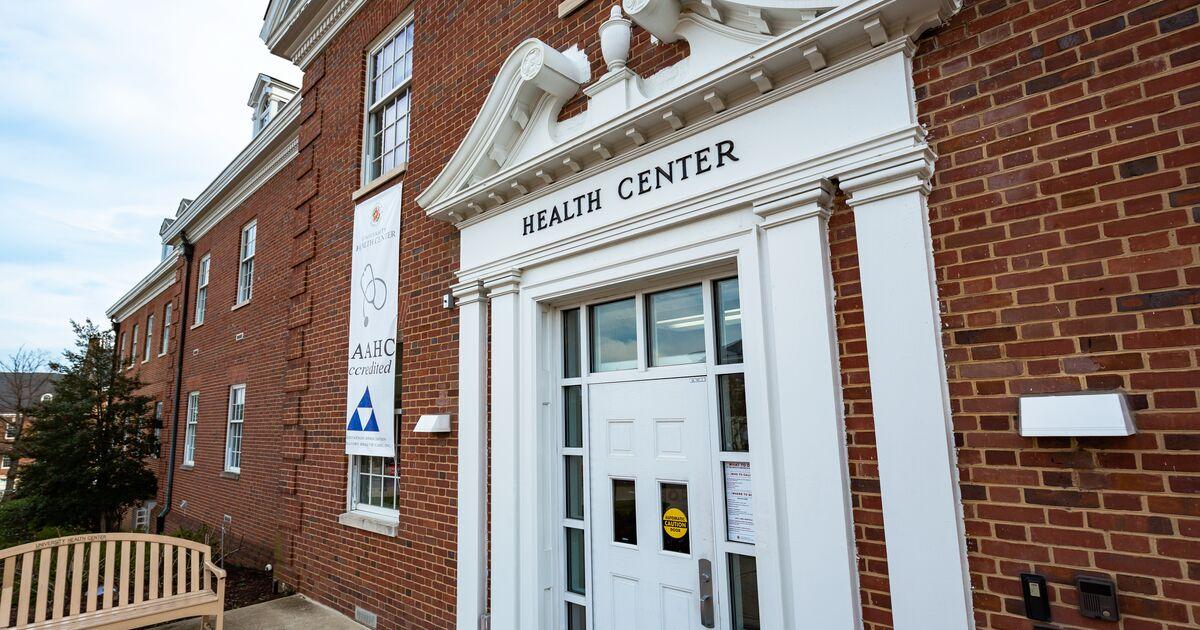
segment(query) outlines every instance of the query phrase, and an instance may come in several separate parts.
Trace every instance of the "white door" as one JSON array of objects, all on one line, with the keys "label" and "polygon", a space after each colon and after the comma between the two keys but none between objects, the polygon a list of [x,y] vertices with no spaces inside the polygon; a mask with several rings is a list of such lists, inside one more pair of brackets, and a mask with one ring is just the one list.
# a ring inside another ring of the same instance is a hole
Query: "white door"
[{"label": "white door", "polygon": [[[602,630],[691,630],[710,626],[714,618],[711,577],[714,548],[708,392],[704,376],[589,385],[590,481],[595,628]],[[707,569],[707,584],[702,585],[701,566]]]}]

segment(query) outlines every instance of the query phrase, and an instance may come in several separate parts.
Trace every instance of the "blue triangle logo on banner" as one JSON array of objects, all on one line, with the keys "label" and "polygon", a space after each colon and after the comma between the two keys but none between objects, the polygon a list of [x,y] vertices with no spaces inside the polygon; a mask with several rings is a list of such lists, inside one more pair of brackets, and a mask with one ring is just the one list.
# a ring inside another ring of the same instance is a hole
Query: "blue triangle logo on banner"
[{"label": "blue triangle logo on banner", "polygon": [[[369,387],[365,391],[356,409],[351,412],[347,429],[349,431],[379,432],[379,429],[375,412],[370,398]],[[368,420],[364,428],[361,420],[362,416],[369,413]]]}]

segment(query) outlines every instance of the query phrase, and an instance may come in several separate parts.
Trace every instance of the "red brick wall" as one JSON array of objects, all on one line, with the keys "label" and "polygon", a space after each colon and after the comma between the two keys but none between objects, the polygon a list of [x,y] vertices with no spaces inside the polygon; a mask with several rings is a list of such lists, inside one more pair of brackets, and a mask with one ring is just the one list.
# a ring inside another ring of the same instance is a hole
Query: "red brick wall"
[{"label": "red brick wall", "polygon": [[[305,110],[298,172],[304,192],[294,196],[294,239],[319,242],[314,257],[296,264],[290,301],[300,315],[292,332],[304,338],[294,363],[305,366],[306,377],[294,383],[285,417],[295,411],[295,424],[284,428],[284,529],[293,541],[294,580],[302,591],[349,615],[358,604],[379,614],[379,628],[445,628],[454,626],[456,542],[456,435],[417,435],[411,432],[420,414],[457,412],[457,312],[442,309],[441,300],[453,282],[458,258],[458,232],[447,224],[427,219],[414,198],[441,170],[465,134],[489,90],[496,70],[515,46],[528,37],[539,37],[552,46],[586,45],[598,77],[603,68],[595,29],[606,17],[609,4],[592,3],[565,20],[558,20],[555,0],[516,3],[419,2],[416,7],[410,162],[404,182],[401,258],[401,362],[402,390],[400,527],[395,539],[339,525],[336,517],[346,509],[347,460],[343,452],[347,298],[350,249],[336,246],[348,242],[352,232],[352,192],[360,187],[365,59],[370,45],[404,13],[409,2],[368,2],[310,66],[304,80]],[[640,70],[647,74],[680,58],[680,46],[651,47],[644,33],[634,44]]]},{"label": "red brick wall", "polygon": [[[1035,569],[1051,579],[1057,622],[1093,628],[1076,617],[1070,579],[1080,570],[1117,576],[1127,628],[1180,628],[1200,621],[1195,583],[1200,577],[1200,459],[1196,413],[1200,223],[1198,81],[1193,76],[1200,48],[1194,3],[995,0],[970,3],[944,27],[922,39],[914,64],[918,108],[940,157],[930,205],[977,615],[980,628],[1023,628],[1016,574]],[[215,251],[207,322],[187,336],[184,391],[202,391],[196,470],[177,472],[175,501],[189,499],[188,515],[214,524],[231,513],[235,528],[271,550],[282,578],[347,615],[357,604],[380,614],[380,628],[445,628],[454,623],[456,458],[454,435],[416,435],[410,431],[420,414],[456,411],[457,314],[439,306],[457,265],[458,241],[454,228],[425,218],[414,198],[439,172],[470,126],[502,61],[520,41],[533,35],[556,47],[585,43],[597,76],[602,70],[595,31],[611,4],[592,2],[564,21],[556,18],[557,1],[503,2],[421,1],[417,5],[410,164],[403,180],[401,522],[395,539],[341,526],[336,517],[346,509],[347,462],[343,450],[347,296],[354,189],[359,188],[365,58],[369,45],[408,8],[408,1],[374,0],[359,12],[305,72],[300,157],[197,243],[196,258]],[[890,628],[888,587],[852,213],[839,202],[830,225],[864,614],[867,628]],[[1141,432],[1126,439],[1025,440],[1016,435],[1015,397],[1022,393],[1116,388],[1130,392]],[[247,381],[246,456],[239,480],[220,478],[228,386]],[[259,216],[259,273],[251,306],[232,311],[239,227]],[[632,57],[644,77],[682,57],[682,46],[652,46],[639,28]]]},{"label": "red brick wall", "polygon": [[[1200,32],[1195,1],[992,0],[968,3],[946,26],[922,40],[914,64],[918,109],[939,156],[930,207],[977,622],[981,628],[1025,628],[1017,573],[1032,570],[1045,574],[1052,585],[1055,621],[1063,627],[1100,627],[1077,616],[1073,577],[1080,572],[1116,577],[1125,628],[1180,628],[1200,625],[1200,416],[1197,412],[1200,348],[1200,149]],[[1019,394],[1118,389],[1129,393],[1139,431],[1129,438],[1020,438],[1015,412]],[[887,624],[877,496],[860,495],[864,597],[878,628]],[[859,461],[860,485],[870,490],[873,473],[870,461]],[[848,355],[850,385],[858,388],[859,360]],[[860,396],[849,396],[854,428],[859,428]],[[867,454],[868,431],[854,438]],[[847,316],[843,323],[852,328],[862,320]]]}]

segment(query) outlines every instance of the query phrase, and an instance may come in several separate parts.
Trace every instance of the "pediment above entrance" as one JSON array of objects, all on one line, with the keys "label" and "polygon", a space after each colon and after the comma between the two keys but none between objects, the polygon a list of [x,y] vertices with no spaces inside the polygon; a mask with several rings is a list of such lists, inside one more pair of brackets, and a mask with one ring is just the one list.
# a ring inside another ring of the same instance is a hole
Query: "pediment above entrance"
[{"label": "pediment above entrance", "polygon": [[[960,0],[625,0],[601,26],[598,34],[608,72],[592,81],[589,61],[578,45],[561,52],[534,38],[521,43],[506,59],[478,116],[446,167],[416,200],[430,216],[456,224],[499,211],[601,171],[615,157],[647,151],[690,126],[699,125],[731,109],[753,108],[752,102],[781,87],[820,83],[831,67],[861,58],[864,52],[881,47],[911,47],[912,40],[956,11]],[[641,77],[627,67],[631,29],[643,28],[659,41],[687,40],[689,56],[649,77]],[[560,109],[582,89],[587,99],[584,112],[559,121]]]}]

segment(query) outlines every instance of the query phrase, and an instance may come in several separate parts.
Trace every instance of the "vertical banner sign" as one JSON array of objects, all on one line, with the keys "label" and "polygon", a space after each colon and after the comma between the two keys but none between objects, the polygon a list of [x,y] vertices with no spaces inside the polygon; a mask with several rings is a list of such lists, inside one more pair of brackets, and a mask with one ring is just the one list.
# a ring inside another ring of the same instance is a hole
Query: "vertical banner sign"
[{"label": "vertical banner sign", "polygon": [[346,446],[346,454],[395,457],[394,397],[396,382],[397,331],[401,186],[398,185],[355,206],[353,240],[348,358]]}]

